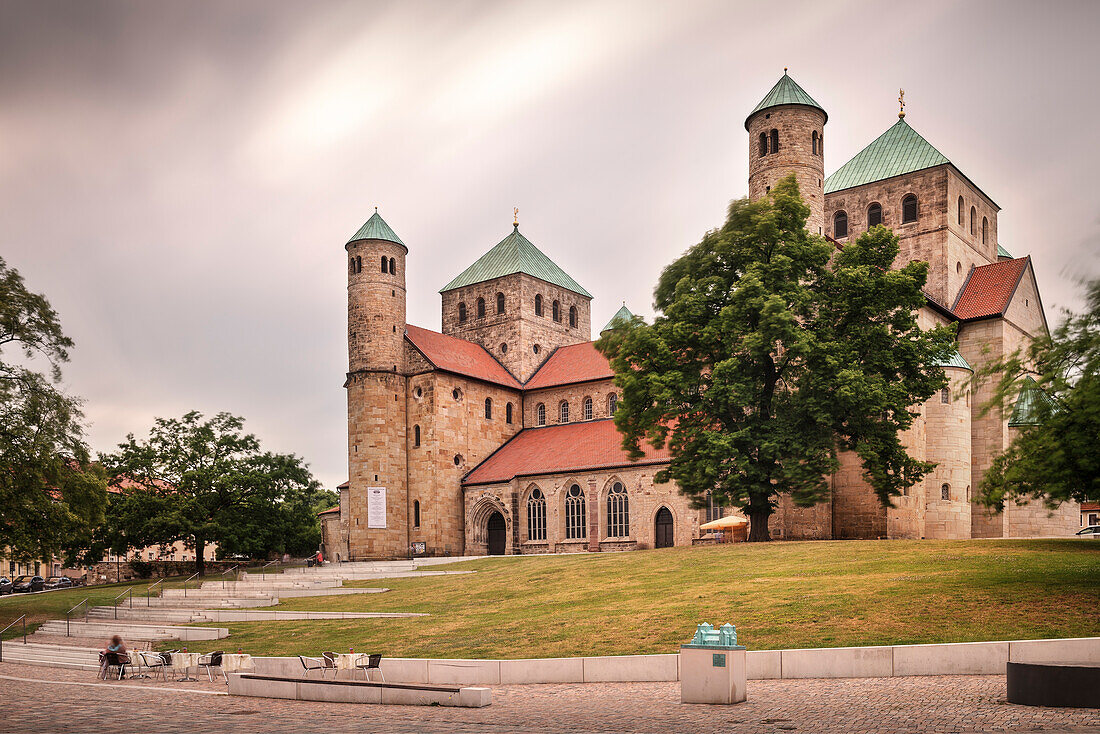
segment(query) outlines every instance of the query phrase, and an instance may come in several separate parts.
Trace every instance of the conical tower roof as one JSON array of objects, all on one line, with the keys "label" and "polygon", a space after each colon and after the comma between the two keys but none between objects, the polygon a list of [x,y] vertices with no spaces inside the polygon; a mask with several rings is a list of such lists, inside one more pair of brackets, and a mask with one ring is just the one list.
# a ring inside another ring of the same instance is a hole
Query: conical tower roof
[{"label": "conical tower roof", "polygon": [[606,325],[601,330],[601,334],[616,327],[617,324],[621,322],[629,322],[635,317],[629,310],[624,303],[616,313],[612,317]]},{"label": "conical tower roof", "polygon": [[903,119],[899,119],[896,123],[826,179],[824,186],[826,194],[921,170],[950,162],[947,158],[918,133]]},{"label": "conical tower roof", "polygon": [[441,293],[517,273],[522,273],[561,287],[588,298],[593,298],[590,294],[524,236],[520,233],[516,223],[512,232],[441,289]]},{"label": "conical tower roof", "polygon": [[349,245],[353,241],[373,239],[388,241],[407,247],[388,224],[385,222],[379,214],[376,207],[374,214],[370,217],[348,241]]},{"label": "conical tower roof", "polygon": [[829,116],[822,106],[818,103],[796,82],[789,75],[784,68],[784,74],[768,93],[752,111],[745,120],[745,126],[748,130],[748,122],[754,115],[766,109],[783,105],[802,105],[812,107],[820,110],[825,114],[826,122]]}]

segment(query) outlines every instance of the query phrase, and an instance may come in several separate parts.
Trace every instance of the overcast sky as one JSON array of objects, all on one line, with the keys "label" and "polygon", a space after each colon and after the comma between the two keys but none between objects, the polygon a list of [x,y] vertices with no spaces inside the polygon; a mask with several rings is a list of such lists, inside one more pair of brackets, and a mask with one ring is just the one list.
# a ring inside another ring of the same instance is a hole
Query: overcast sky
[{"label": "overcast sky", "polygon": [[92,448],[110,451],[128,432],[146,434],[154,417],[226,410],[242,415],[268,448],[302,454],[329,488],[346,479],[346,293],[344,244],[376,206],[408,246],[408,322],[439,329],[439,288],[510,231],[513,206],[519,206],[522,231],[592,294],[595,329],[625,301],[634,312],[650,316],[652,289],[663,266],[723,219],[726,204],[747,193],[746,115],[789,65],[791,75],[829,112],[828,174],[896,121],[898,88],[906,88],[907,120],[1001,206],[1000,241],[1013,255],[1033,255],[1047,314],[1076,303],[1075,277],[1100,271],[1100,207],[1097,202],[1100,2],[708,2],[704,1],[378,2],[38,2],[0,2],[0,254],[53,303],[76,346],[64,375],[69,390],[86,398]]}]

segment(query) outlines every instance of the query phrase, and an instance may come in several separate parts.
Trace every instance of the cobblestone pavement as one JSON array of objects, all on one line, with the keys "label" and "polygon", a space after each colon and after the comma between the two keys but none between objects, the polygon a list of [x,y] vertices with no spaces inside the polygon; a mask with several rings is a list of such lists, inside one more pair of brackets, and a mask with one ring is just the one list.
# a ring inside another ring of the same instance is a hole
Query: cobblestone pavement
[{"label": "cobblestone pavement", "polygon": [[1100,709],[1046,709],[1010,705],[1006,701],[1003,676],[973,676],[749,682],[749,702],[731,707],[680,705],[678,683],[574,684],[493,687],[493,705],[483,709],[332,704],[223,696],[224,684],[133,681],[98,683],[93,674],[3,663],[0,667],[1,732],[135,732],[153,734],[197,731],[206,732],[334,733],[347,732],[736,732],[768,734],[786,732],[953,732],[1024,731],[1100,732]]}]

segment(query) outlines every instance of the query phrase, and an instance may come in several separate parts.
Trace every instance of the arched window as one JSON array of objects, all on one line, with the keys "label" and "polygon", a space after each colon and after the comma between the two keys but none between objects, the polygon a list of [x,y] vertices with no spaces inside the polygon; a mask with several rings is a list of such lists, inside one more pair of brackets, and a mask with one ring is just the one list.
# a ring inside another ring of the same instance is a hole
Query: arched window
[{"label": "arched window", "polygon": [[504,314],[505,310],[505,297],[503,293],[498,293],[496,296],[496,314]]},{"label": "arched window", "polygon": [[536,295],[534,300],[535,316],[543,316],[543,303],[541,295]]},{"label": "arched window", "polygon": [[546,502],[545,497],[539,488],[535,487],[528,498],[527,505],[528,541],[546,541]]},{"label": "arched window", "polygon": [[555,322],[561,322],[561,313],[559,301],[555,300],[552,304],[552,317]]},{"label": "arched window", "polygon": [[941,389],[941,403],[946,404],[950,404],[950,390],[947,386]]},{"label": "arched window", "polygon": [[419,425],[414,425],[414,447],[421,447],[421,430]]},{"label": "arched window", "polygon": [[768,148],[767,133],[761,131],[759,138],[759,156],[762,157],[766,156],[768,152]]},{"label": "arched window", "polygon": [[950,488],[949,484],[944,483],[941,487],[941,500],[950,500]]},{"label": "arched window", "polygon": [[846,212],[839,210],[834,215],[834,239],[840,239],[848,236],[848,218]]},{"label": "arched window", "polygon": [[569,403],[566,401],[561,401],[559,408],[559,422],[564,424],[569,422]]},{"label": "arched window", "polygon": [[583,412],[584,420],[592,420],[593,416],[593,402],[591,397],[586,397],[583,402]]},{"label": "arched window", "polygon": [[611,393],[608,397],[608,415],[611,416],[616,412],[618,399],[617,394]]},{"label": "arched window", "polygon": [[958,198],[957,207],[957,220],[960,227],[964,225],[964,200],[961,194]]},{"label": "arched window", "polygon": [[779,151],[779,135],[777,129],[772,129],[770,133],[770,153],[774,154]]},{"label": "arched window", "polygon": [[982,245],[987,244],[988,238],[988,219],[985,217],[983,217],[981,231],[981,235]]},{"label": "arched window", "polygon": [[389,258],[389,274],[394,275],[396,274],[396,262],[395,258]]},{"label": "arched window", "polygon": [[513,404],[509,402],[506,405],[506,423],[510,425],[513,421]]},{"label": "arched window", "polygon": [[629,503],[627,493],[623,484],[616,481],[607,496],[607,537],[625,537],[630,534],[629,521]]},{"label": "arched window", "polygon": [[918,217],[918,201],[916,195],[910,194],[903,198],[902,203],[902,223],[907,223],[916,222]]},{"label": "arched window", "polygon": [[421,523],[420,501],[415,499],[413,508],[414,512],[413,524],[415,528],[419,528]]},{"label": "arched window", "polygon": [[466,322],[467,317],[467,308],[465,302],[460,302],[458,306],[458,318],[460,323]]},{"label": "arched window", "polygon": [[485,398],[485,419],[492,419],[492,402],[491,398]]},{"label": "arched window", "polygon": [[568,490],[565,502],[566,518],[566,539],[583,539],[587,537],[585,502],[584,493],[578,484],[574,484]]},{"label": "arched window", "polygon": [[577,314],[577,310],[575,306],[571,306],[569,312],[569,324],[570,328],[576,328],[578,319]]},{"label": "arched window", "polygon": [[538,426],[542,426],[546,425],[546,413],[545,404],[539,403],[536,409],[536,422]]},{"label": "arched window", "polygon": [[815,129],[812,133],[812,151],[813,155],[818,155],[818,133]]},{"label": "arched window", "polygon": [[479,297],[477,301],[477,318],[484,318],[486,314],[486,307],[484,298]]},{"label": "arched window", "polygon": [[724,515],[724,510],[721,504],[714,500],[710,491],[708,490],[706,494],[707,499],[706,516],[706,522],[710,522],[722,518]]},{"label": "arched window", "polygon": [[883,224],[882,223],[882,206],[876,202],[870,205],[868,209],[868,228]]},{"label": "arched window", "polygon": [[970,214],[970,234],[975,236],[976,232],[976,207],[971,207]]},{"label": "arched window", "polygon": [[381,273],[386,274],[388,271],[388,258],[385,256],[381,256]]}]

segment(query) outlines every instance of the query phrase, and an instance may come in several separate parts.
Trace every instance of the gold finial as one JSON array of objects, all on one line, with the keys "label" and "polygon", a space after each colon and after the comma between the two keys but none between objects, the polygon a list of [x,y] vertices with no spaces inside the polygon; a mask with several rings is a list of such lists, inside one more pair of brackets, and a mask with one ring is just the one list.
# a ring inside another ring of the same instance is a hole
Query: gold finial
[{"label": "gold finial", "polygon": [[788,67],[785,66],[784,69],[784,74],[787,74],[788,70]]},{"label": "gold finial", "polygon": [[377,214],[379,206],[378,208],[377,204],[374,208],[375,208],[375,211]]},{"label": "gold finial", "polygon": [[904,119],[905,115],[904,106],[905,108],[904,95],[904,89],[899,89],[899,96],[898,101],[900,106],[898,115],[900,119]]},{"label": "gold finial", "polygon": [[518,214],[519,210],[518,208],[514,208],[514,227],[518,227]]}]

